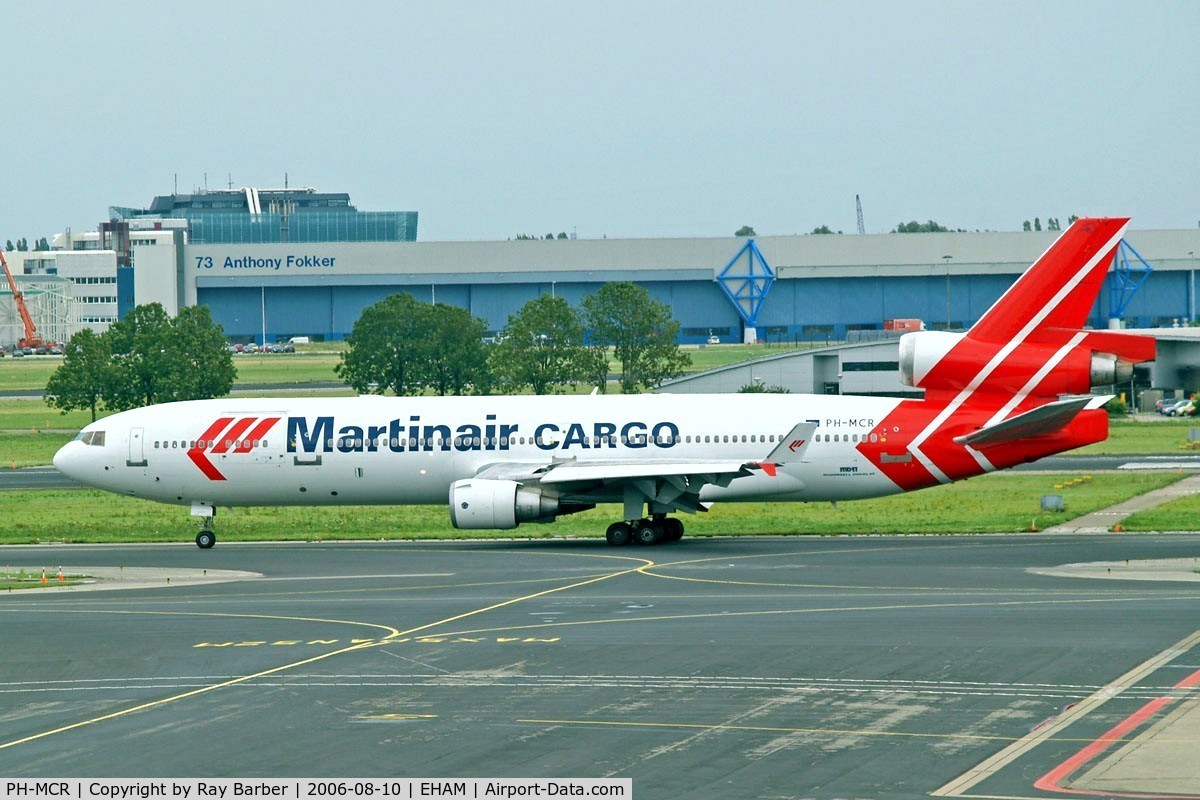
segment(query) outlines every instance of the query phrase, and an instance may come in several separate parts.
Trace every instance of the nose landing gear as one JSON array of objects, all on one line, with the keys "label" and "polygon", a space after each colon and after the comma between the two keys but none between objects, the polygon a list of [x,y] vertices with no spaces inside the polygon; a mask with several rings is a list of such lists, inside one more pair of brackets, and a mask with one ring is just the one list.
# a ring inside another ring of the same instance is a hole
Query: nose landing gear
[{"label": "nose landing gear", "polygon": [[214,546],[216,539],[215,534],[211,531],[203,530],[196,535],[196,542],[197,546],[202,549],[208,549]]},{"label": "nose landing gear", "polygon": [[197,546],[202,549],[212,548],[216,542],[216,538],[212,525],[216,510],[215,506],[206,503],[194,502],[191,511],[192,515],[200,517],[202,521],[200,531],[197,535],[195,541]]}]

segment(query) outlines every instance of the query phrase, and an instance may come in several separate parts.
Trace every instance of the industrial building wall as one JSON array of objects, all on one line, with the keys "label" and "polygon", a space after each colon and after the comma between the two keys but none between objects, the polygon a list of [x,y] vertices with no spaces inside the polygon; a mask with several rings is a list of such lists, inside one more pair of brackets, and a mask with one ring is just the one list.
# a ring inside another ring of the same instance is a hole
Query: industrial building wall
[{"label": "industrial building wall", "polygon": [[[554,293],[576,304],[607,281],[633,280],[672,308],[681,327],[681,343],[701,343],[711,332],[725,341],[741,341],[742,320],[713,279],[745,240],[706,239],[437,243],[322,243],[310,245],[187,245],[180,266],[185,298],[208,304],[232,337],[262,336],[262,302],[266,300],[268,336],[303,335],[343,338],[365,308],[395,292],[406,291],[422,301],[436,300],[465,307],[497,331],[522,304],[539,294]],[[853,338],[858,331],[879,331],[888,318],[918,318],[932,328],[965,328],[978,319],[1055,238],[1053,233],[917,234],[913,235],[760,237],[757,242],[778,276],[763,305],[757,324],[759,337],[768,341],[829,342]],[[1200,233],[1192,231],[1134,231],[1130,236],[1156,269],[1127,308],[1128,326],[1147,326],[1195,316],[1194,270],[1200,264],[1182,255],[1200,249]],[[1092,327],[1107,327],[1111,303],[1106,287],[1088,319]]]},{"label": "industrial building wall", "polygon": [[[922,319],[928,327],[947,327],[947,284],[944,276],[890,276],[885,277],[860,277],[785,279],[775,283],[759,317],[760,339],[789,341],[838,341],[848,339],[854,331],[882,330],[885,319]],[[966,328],[982,315],[1015,280],[1018,275],[992,274],[988,275],[953,276],[949,285],[951,328]]]},{"label": "industrial building wall", "polygon": [[[231,339],[262,339],[264,303],[268,341],[298,335],[316,336],[329,340],[343,339],[351,330],[364,309],[397,292],[408,292],[421,301],[437,301],[460,306],[486,321],[489,331],[501,330],[510,316],[529,300],[552,291],[577,307],[585,296],[598,290],[602,283],[530,283],[447,285],[414,284],[283,286],[259,279],[241,286],[197,287],[197,303],[209,305],[214,318]],[[644,284],[652,298],[668,304],[681,324],[683,342],[698,343],[707,339],[709,329],[731,331],[730,337],[739,336],[739,317],[714,283],[654,282]]]},{"label": "industrial building wall", "polygon": [[142,305],[153,302],[161,303],[169,315],[177,315],[179,308],[179,284],[175,249],[170,246],[138,247],[134,272],[134,288],[135,304]]},{"label": "industrial building wall", "polygon": [[[200,286],[197,290],[198,303],[208,304],[231,338],[262,337],[262,306],[265,298],[268,338],[307,335],[333,340],[345,338],[364,309],[397,292],[408,292],[421,301],[435,300],[463,307],[486,321],[488,330],[498,331],[527,300],[552,292],[578,306],[584,297],[600,289],[601,282],[556,282],[441,284],[416,283],[342,284],[331,280],[317,285],[286,285],[270,279],[254,278],[238,285]],[[853,339],[858,331],[880,331],[886,318],[918,318],[931,328],[946,327],[946,281],[943,275],[788,279],[776,281],[759,317],[759,339],[767,341],[823,342]],[[680,343],[703,343],[712,332],[726,342],[741,341],[741,320],[733,307],[712,281],[640,281],[652,298],[669,305],[681,326]],[[1128,326],[1165,325],[1175,316],[1187,318],[1187,272],[1156,273],[1135,298],[1127,314]],[[1017,278],[1016,274],[953,275],[950,282],[951,329],[964,329],[976,321]],[[1088,319],[1093,328],[1107,327],[1109,299],[1105,288]]]},{"label": "industrial building wall", "polygon": [[901,384],[899,376],[898,338],[887,341],[826,347],[782,353],[682,377],[664,384],[659,390],[668,393],[735,393],[744,387],[782,388],[795,394],[852,394],[920,397],[923,392]]}]

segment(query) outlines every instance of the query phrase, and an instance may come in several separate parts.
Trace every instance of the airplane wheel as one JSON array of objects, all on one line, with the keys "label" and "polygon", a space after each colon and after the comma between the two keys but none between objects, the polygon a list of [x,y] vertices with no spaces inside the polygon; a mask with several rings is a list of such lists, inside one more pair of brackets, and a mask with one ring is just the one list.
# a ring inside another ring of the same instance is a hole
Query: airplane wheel
[{"label": "airplane wheel", "polygon": [[208,549],[213,547],[216,540],[215,535],[213,532],[205,530],[198,533],[195,540],[198,547],[202,549]]},{"label": "airplane wheel", "polygon": [[609,526],[606,532],[606,539],[608,544],[614,546],[620,546],[629,544],[632,539],[633,533],[631,526],[625,522],[617,522]]},{"label": "airplane wheel", "polygon": [[652,520],[642,520],[634,533],[635,539],[639,544],[646,545],[656,545],[663,540],[663,529],[658,523]]},{"label": "airplane wheel", "polygon": [[663,540],[671,542],[680,540],[684,534],[684,526],[681,520],[674,518],[667,518],[663,523],[664,536]]}]

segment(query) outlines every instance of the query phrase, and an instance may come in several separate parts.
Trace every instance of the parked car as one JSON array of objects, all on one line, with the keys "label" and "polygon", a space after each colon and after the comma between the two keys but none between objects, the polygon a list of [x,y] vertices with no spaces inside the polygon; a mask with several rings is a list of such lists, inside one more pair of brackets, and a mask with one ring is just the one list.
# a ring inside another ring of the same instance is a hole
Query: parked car
[{"label": "parked car", "polygon": [[1182,416],[1181,412],[1184,407],[1191,405],[1191,401],[1188,399],[1182,399],[1175,402],[1166,407],[1163,413],[1169,416]]}]

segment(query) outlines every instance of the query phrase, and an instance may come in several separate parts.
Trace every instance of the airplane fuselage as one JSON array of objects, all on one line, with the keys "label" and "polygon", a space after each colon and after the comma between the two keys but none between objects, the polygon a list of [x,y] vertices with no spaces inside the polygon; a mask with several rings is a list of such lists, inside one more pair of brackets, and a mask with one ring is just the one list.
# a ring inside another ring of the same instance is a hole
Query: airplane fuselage
[{"label": "airplane fuselage", "polygon": [[[478,475],[491,466],[528,464],[532,470],[547,462],[667,462],[715,459],[764,461],[799,419],[818,423],[803,459],[736,479],[727,487],[705,486],[700,495],[703,501],[832,500],[880,496],[902,491],[858,447],[883,438],[899,456],[907,431],[881,428],[881,423],[902,401],[892,398],[772,394],[732,395],[600,395],[580,397],[545,396],[288,399],[227,399],[165,404],[116,414],[90,425],[58,460],[68,473],[88,474],[90,483],[115,492],[170,503],[200,502],[221,506],[315,504],[446,504],[451,483]],[[90,431],[104,431],[104,445],[95,447],[83,441]]]}]

